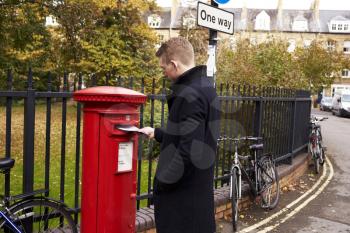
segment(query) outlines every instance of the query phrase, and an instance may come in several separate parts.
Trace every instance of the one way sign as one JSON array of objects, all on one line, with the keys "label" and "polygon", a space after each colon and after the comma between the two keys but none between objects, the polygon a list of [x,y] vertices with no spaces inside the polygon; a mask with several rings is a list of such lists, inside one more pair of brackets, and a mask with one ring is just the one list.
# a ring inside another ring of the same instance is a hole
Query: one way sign
[{"label": "one way sign", "polygon": [[204,27],[219,31],[230,34],[234,34],[234,14],[230,12],[211,6],[198,1],[197,12],[197,24]]}]

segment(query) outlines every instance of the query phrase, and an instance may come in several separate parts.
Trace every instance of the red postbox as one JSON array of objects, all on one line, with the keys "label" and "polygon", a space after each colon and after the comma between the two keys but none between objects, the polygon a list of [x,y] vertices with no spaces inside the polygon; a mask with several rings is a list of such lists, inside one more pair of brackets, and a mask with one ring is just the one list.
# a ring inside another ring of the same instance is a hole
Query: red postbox
[{"label": "red postbox", "polygon": [[146,96],[141,93],[120,87],[93,87],[78,91],[74,93],[74,100],[84,103],[83,142],[82,171],[81,227],[81,233],[122,233],[135,232],[136,198],[136,191],[137,173],[136,175],[137,161],[138,135],[134,132],[130,132],[119,130],[120,126],[137,126],[139,123],[139,106],[146,101]]}]

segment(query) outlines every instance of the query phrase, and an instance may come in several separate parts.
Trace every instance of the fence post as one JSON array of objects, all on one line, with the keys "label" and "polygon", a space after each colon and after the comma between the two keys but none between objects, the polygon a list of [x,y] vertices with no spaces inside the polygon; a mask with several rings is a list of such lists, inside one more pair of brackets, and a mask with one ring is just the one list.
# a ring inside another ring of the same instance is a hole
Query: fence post
[{"label": "fence post", "polygon": [[27,95],[25,99],[24,106],[24,128],[23,151],[23,193],[29,193],[33,191],[34,177],[34,146],[35,124],[35,91],[33,88],[33,83],[32,70],[33,69],[29,68],[27,90]]},{"label": "fence post", "polygon": [[263,113],[263,97],[258,97],[260,98],[256,100],[255,108],[254,125],[254,136],[258,137],[261,136],[262,119]]},{"label": "fence post", "polygon": [[[12,108],[12,97],[7,97],[6,100],[6,131],[5,156],[6,158],[10,158],[11,154],[11,128]],[[10,194],[10,175],[9,173],[5,173],[5,195],[7,198]],[[7,89],[8,91],[12,91],[13,87],[13,81],[12,74],[10,70],[8,70],[7,75]]]},{"label": "fence post", "polygon": [[[66,130],[67,110],[67,98],[63,96],[62,101],[62,116],[61,133],[62,131],[61,140],[61,157],[60,186],[60,201],[64,202],[65,198],[65,180],[66,160]],[[63,92],[68,92],[69,88],[68,83],[68,73],[64,71],[63,82]]]},{"label": "fence post", "polygon": [[291,130],[292,130],[290,135],[289,142],[289,150],[290,156],[286,162],[289,164],[292,164],[294,155],[293,153],[294,147],[295,136],[296,118],[296,107],[297,103],[296,98],[294,95],[294,99],[292,103],[292,118],[290,124]]}]

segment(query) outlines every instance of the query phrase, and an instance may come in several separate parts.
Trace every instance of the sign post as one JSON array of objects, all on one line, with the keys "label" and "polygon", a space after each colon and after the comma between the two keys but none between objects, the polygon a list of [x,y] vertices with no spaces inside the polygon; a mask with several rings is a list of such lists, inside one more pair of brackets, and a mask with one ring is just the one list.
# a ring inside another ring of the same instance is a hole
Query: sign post
[{"label": "sign post", "polygon": [[207,76],[215,80],[216,66],[216,57],[217,35],[217,31],[219,31],[230,34],[233,34],[234,30],[234,14],[232,13],[218,8],[218,4],[224,4],[230,1],[228,0],[211,0],[211,5],[208,5],[199,1],[197,8],[197,24],[204,27],[209,28],[209,42],[208,51],[207,72]]}]

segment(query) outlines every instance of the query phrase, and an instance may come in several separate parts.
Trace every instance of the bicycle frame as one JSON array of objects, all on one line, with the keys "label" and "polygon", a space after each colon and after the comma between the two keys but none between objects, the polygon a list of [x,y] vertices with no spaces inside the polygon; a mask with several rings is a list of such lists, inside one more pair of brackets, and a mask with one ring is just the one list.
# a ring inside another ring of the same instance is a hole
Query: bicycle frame
[{"label": "bicycle frame", "polygon": [[[232,174],[234,174],[235,170],[237,170],[238,178],[237,176],[238,181],[238,185],[237,189],[238,193],[238,197],[240,200],[241,196],[241,166],[238,159],[238,154],[236,149],[234,156],[234,163],[232,164],[230,180],[230,191],[229,193],[230,197],[231,200],[232,196],[232,189],[233,183],[232,176],[233,178]],[[235,146],[236,148],[236,145]]]},{"label": "bicycle frame", "polygon": [[[253,165],[255,178],[254,181],[250,178],[248,172],[243,168],[244,169],[240,168],[243,167],[240,162],[239,160],[238,147],[238,140],[234,141],[235,145],[234,161],[231,168],[231,173],[232,175],[237,169],[238,178],[237,176],[238,182],[238,188],[237,186],[238,192],[238,198],[241,199],[242,193],[241,194],[242,186],[242,174],[246,179],[255,197],[256,196],[260,194],[259,189],[258,176],[258,172],[257,172],[259,164],[257,161],[257,153],[255,150],[254,155],[254,161],[255,161]],[[232,176],[231,174],[230,180],[230,198],[232,198],[232,187],[233,183]]]},{"label": "bicycle frame", "polygon": [[320,148],[316,145],[319,145],[320,143],[320,129],[318,128],[312,128],[311,133],[309,137],[309,149],[313,156],[317,156],[320,152]]},{"label": "bicycle frame", "polygon": [[253,192],[254,196],[258,196],[260,193],[259,188],[260,190],[258,179],[258,167],[260,167],[259,163],[257,160],[257,153],[255,150],[254,157],[254,161],[255,161],[252,167],[254,168],[254,180],[250,178],[249,174],[248,173],[244,168],[240,170],[248,183],[250,187],[252,192]]},{"label": "bicycle frame", "polygon": [[9,227],[17,233],[22,233],[17,227],[7,216],[3,211],[0,211],[0,219],[4,219],[5,220],[4,225],[11,226]]}]

